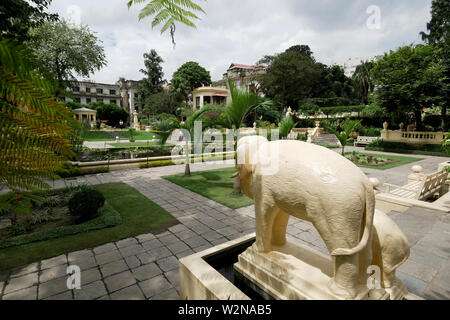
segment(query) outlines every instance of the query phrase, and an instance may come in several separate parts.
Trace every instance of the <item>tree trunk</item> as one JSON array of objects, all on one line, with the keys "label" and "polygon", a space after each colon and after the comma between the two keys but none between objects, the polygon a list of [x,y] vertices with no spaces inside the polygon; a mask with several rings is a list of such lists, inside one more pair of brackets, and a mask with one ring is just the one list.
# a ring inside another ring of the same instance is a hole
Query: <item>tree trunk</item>
[{"label": "tree trunk", "polygon": [[421,131],[423,130],[422,121],[422,114],[421,109],[417,108],[416,109],[414,112],[414,114],[416,125],[416,131]]},{"label": "tree trunk", "polygon": [[237,195],[241,195],[242,192],[240,182],[240,177],[238,176],[234,178],[234,182],[233,186],[234,194]]},{"label": "tree trunk", "polygon": [[185,174],[183,175],[187,176],[191,176],[190,167],[190,165],[188,161],[185,165]]},{"label": "tree trunk", "polygon": [[185,176],[191,176],[190,167],[190,159],[189,155],[190,155],[189,145],[189,141],[186,139],[185,156]]},{"label": "tree trunk", "polygon": [[442,131],[445,131],[446,119],[447,106],[445,105],[445,101],[444,104],[442,107],[441,117],[441,121]]}]

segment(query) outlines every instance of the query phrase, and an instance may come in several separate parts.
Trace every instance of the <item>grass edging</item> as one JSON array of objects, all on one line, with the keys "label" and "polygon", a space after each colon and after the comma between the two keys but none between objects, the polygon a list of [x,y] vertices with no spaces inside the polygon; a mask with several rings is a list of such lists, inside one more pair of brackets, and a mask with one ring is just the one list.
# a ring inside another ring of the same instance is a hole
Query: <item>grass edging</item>
[{"label": "grass edging", "polygon": [[[364,168],[368,168],[378,170],[385,170],[412,163],[419,161],[424,160],[423,158],[409,157],[390,155],[375,154],[378,156],[393,160],[395,161],[381,166],[376,166],[360,164],[355,164],[359,167]],[[353,152],[346,152],[346,154],[350,154]]]},{"label": "grass edging", "polygon": [[235,172],[236,168],[232,167],[230,168],[226,168],[204,171],[192,172],[190,177],[184,177],[184,174],[179,174],[161,177],[164,179],[191,191],[219,203],[229,208],[236,209],[248,206],[254,203],[252,199],[246,197],[244,194],[238,195],[233,194],[233,187],[234,179],[229,177]]},{"label": "grass edging", "polygon": [[450,154],[447,154],[443,152],[428,151],[422,150],[415,150],[397,149],[391,148],[371,147],[368,146],[364,148],[367,151],[391,152],[392,153],[410,154],[419,155],[436,156],[445,157],[450,157]]},{"label": "grass edging", "polygon": [[98,185],[92,187],[103,193],[108,204],[121,214],[122,224],[115,226],[72,235],[68,235],[58,238],[41,241],[0,249],[0,271],[9,269],[29,264],[41,260],[76,251],[95,247],[106,243],[118,241],[127,238],[147,233],[157,233],[179,223],[172,215],[135,189],[128,185],[123,183],[110,183],[106,184]]},{"label": "grass edging", "polygon": [[68,235],[72,235],[106,228],[116,226],[122,223],[121,215],[106,202],[104,206],[100,210],[100,215],[96,218],[78,225],[63,226],[48,230],[17,236],[13,238],[2,240],[0,242],[0,249],[27,244],[33,242],[41,241],[58,238]]},{"label": "grass edging", "polygon": [[[140,164],[139,167],[141,169],[151,168],[154,167],[169,166],[183,164],[185,161],[185,159],[175,160],[176,161],[170,159],[166,160],[160,160],[145,162]],[[191,163],[202,161],[202,162],[218,160],[225,160],[234,159],[236,155],[232,154],[228,154],[230,155],[216,156],[209,156],[205,157],[191,158]]]}]

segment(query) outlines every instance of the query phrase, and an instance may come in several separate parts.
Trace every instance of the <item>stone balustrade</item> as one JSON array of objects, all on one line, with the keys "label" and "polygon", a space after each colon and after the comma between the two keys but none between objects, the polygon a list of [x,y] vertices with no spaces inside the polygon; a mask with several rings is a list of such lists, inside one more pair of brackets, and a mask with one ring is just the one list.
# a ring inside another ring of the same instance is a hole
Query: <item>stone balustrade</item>
[{"label": "stone balustrade", "polygon": [[396,130],[398,131],[392,130],[388,130],[386,129],[381,132],[381,137],[383,141],[396,142],[408,143],[413,144],[427,144],[440,145],[444,139],[446,134],[445,132],[423,132],[415,131],[415,132]]}]

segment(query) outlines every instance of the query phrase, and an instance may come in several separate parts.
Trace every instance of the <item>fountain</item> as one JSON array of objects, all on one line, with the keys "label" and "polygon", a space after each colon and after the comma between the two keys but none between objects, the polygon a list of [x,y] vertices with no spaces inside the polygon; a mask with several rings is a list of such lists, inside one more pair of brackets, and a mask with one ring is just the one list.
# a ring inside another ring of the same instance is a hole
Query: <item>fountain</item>
[{"label": "fountain", "polygon": [[[395,275],[396,269],[409,258],[409,246],[406,237],[393,220],[382,212],[375,209],[374,186],[361,170],[351,162],[334,152],[322,147],[298,141],[283,140],[271,142],[260,136],[247,136],[239,140],[237,149],[238,159],[238,171],[233,177],[239,176],[243,192],[255,201],[255,233],[220,245],[190,256],[180,259],[180,298],[191,300],[205,299],[232,300],[385,300],[421,299],[409,292],[402,282]],[[291,216],[311,222],[318,231],[328,248],[330,255],[323,254],[286,235],[287,224]]]}]

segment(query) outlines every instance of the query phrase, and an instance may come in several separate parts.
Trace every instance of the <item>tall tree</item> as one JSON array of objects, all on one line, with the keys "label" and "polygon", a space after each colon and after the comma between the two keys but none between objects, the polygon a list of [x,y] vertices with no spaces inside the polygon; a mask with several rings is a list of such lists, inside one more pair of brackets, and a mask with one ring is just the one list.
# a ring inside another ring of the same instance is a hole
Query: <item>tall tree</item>
[{"label": "tall tree", "polygon": [[287,49],[285,52],[295,52],[303,56],[308,57],[314,60],[313,53],[309,46],[307,45],[294,45]]},{"label": "tall tree", "polygon": [[32,38],[28,43],[32,49],[38,61],[40,61],[43,67],[55,74],[58,81],[61,87],[65,87],[68,81],[76,81],[75,74],[83,77],[87,77],[92,73],[106,65],[106,60],[104,51],[101,42],[89,28],[88,26],[74,26],[63,20],[56,22],[47,22],[29,31]]},{"label": "tall tree", "polygon": [[176,29],[176,23],[180,23],[195,28],[196,26],[192,20],[196,20],[201,19],[193,12],[198,12],[205,13],[201,7],[192,0],[129,0],[127,5],[129,9],[134,4],[150,1],[139,13],[139,20],[153,15],[152,25],[152,29],[162,23],[161,34],[170,29],[170,33],[173,45],[175,45],[175,41],[174,37]]},{"label": "tall tree", "polygon": [[0,39],[6,39],[4,38],[14,39],[20,43],[21,43],[29,39],[30,35],[28,32],[31,28],[35,28],[47,21],[58,21],[58,15],[45,12],[51,3],[51,0],[31,0],[27,1],[23,0],[12,0],[4,1],[4,0],[0,2]]},{"label": "tall tree", "polygon": [[211,85],[211,77],[209,72],[205,68],[201,66],[196,62],[189,61],[183,64],[178,70],[174,72],[171,83],[171,87],[175,90],[180,89],[180,85],[181,87],[180,94],[182,90],[186,94],[186,85],[188,85],[189,90],[188,95],[192,93],[193,90],[204,85]]},{"label": "tall tree", "polygon": [[164,75],[162,69],[162,65],[161,65],[164,61],[153,48],[149,53],[143,53],[145,69],[141,69],[140,72],[144,74],[145,76],[141,81],[137,89],[138,98],[137,98],[136,103],[141,109],[144,105],[146,100],[152,95],[163,92],[163,85],[167,82],[163,79]]},{"label": "tall tree", "polygon": [[355,72],[353,76],[353,80],[361,95],[364,104],[367,105],[368,103],[368,97],[369,93],[373,91],[373,83],[371,73],[373,66],[373,62],[366,61],[361,64],[357,66]]},{"label": "tall tree", "polygon": [[384,107],[390,112],[397,113],[413,113],[416,123],[416,127],[420,130],[422,127],[422,115],[423,109],[431,106],[442,99],[441,95],[444,78],[443,69],[437,56],[437,51],[434,46],[424,45],[409,45],[390,52],[376,62],[372,70],[374,84],[377,88],[377,95],[382,107]]},{"label": "tall tree", "polygon": [[78,126],[70,112],[52,96],[54,82],[47,79],[40,73],[32,67],[34,63],[29,59],[29,52],[22,47],[13,44],[9,41],[3,39],[0,43],[0,148],[0,184],[14,191],[21,190],[33,190],[48,187],[44,180],[55,176],[55,172],[66,158],[73,156],[72,147],[68,138],[73,134],[72,127]]},{"label": "tall tree", "polygon": [[261,84],[264,92],[270,97],[280,104],[282,108],[289,106],[294,107],[298,106],[299,101],[309,97],[313,89],[314,85],[319,78],[320,70],[318,66],[312,59],[297,52],[286,52],[279,55],[267,70],[266,74],[262,78]]},{"label": "tall tree", "polygon": [[450,2],[447,0],[433,0],[432,3],[431,16],[432,16],[431,20],[427,25],[428,33],[421,32],[422,39],[428,43],[436,46],[439,50],[439,56],[445,69],[446,78],[444,82],[445,84],[443,90],[443,100],[441,104],[442,108],[442,127],[445,127],[446,116],[450,103]]}]

